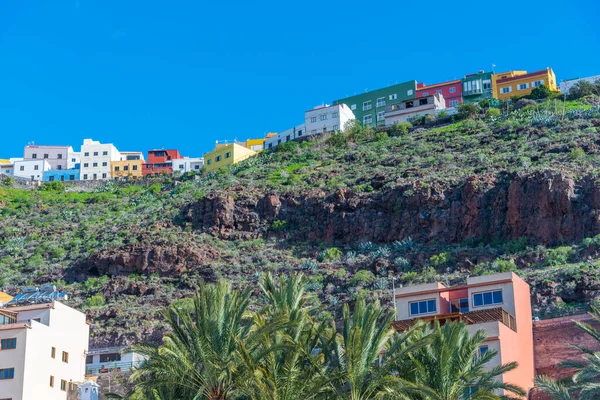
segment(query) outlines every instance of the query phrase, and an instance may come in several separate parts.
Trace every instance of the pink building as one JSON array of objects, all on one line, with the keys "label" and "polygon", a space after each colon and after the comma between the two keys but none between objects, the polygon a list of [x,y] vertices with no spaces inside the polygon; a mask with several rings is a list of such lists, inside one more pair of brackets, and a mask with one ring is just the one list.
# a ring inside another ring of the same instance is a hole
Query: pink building
[{"label": "pink building", "polygon": [[24,160],[34,160],[45,159],[50,165],[52,170],[63,170],[75,168],[75,164],[79,163],[78,156],[73,150],[72,146],[51,146],[27,145],[24,149]]},{"label": "pink building", "polygon": [[462,80],[455,80],[431,85],[425,85],[425,83],[417,83],[416,98],[426,97],[438,94],[441,94],[444,98],[446,102],[446,107],[454,107],[463,102],[462,91]]},{"label": "pink building", "polygon": [[519,367],[502,375],[502,381],[517,385],[528,391],[534,386],[534,368],[532,318],[529,285],[514,273],[509,272],[477,277],[468,277],[466,286],[448,287],[440,283],[424,284],[396,289],[395,295],[397,319],[393,326],[401,332],[410,328],[416,320],[432,321],[437,319],[442,323],[449,321],[462,321],[466,323],[471,334],[481,330],[486,333],[487,339],[480,351],[496,350],[497,354],[490,362],[489,368],[514,361],[518,362]]}]

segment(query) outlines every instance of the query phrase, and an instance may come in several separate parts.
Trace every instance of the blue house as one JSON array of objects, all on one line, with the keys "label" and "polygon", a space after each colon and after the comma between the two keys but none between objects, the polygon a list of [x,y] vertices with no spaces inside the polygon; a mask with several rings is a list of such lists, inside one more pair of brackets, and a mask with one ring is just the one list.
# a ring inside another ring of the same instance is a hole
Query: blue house
[{"label": "blue house", "polygon": [[79,164],[77,164],[75,169],[58,170],[60,169],[52,169],[44,172],[43,181],[47,182],[58,181],[71,181],[80,180],[80,173]]}]

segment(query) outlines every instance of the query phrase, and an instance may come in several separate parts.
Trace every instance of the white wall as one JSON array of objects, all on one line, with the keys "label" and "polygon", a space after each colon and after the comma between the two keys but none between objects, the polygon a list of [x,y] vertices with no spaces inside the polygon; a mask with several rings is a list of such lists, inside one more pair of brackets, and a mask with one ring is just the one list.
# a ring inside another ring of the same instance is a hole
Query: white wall
[{"label": "white wall", "polygon": [[89,139],[84,139],[80,154],[81,171],[80,180],[103,180],[110,179],[111,175],[110,170],[111,166],[110,165],[111,161],[120,161],[120,153],[114,145],[110,144],[105,144]]},{"label": "white wall", "polygon": [[40,160],[30,160],[16,161],[14,164],[14,170],[13,175],[24,179],[38,181],[42,181],[43,179],[44,171],[47,171],[51,169],[51,164],[46,160],[42,159]]},{"label": "white wall", "polygon": [[196,172],[200,172],[204,164],[204,160],[202,157],[198,158],[194,158],[184,157],[185,158],[176,159],[172,160],[173,176],[178,172],[182,174],[193,171]]},{"label": "white wall", "polygon": [[582,81],[586,81],[590,83],[594,83],[599,80],[600,80],[600,75],[595,75],[597,76],[590,76],[592,77],[574,79],[566,81],[561,82],[559,86],[561,92],[568,94],[573,86],[575,86],[578,82]]},{"label": "white wall", "polygon": [[279,144],[299,138],[307,135],[306,126],[304,125],[299,125],[292,128],[288,129],[278,134],[266,139],[264,146],[265,150],[269,149],[274,148]]},{"label": "white wall", "polygon": [[305,124],[308,135],[339,130],[344,130],[347,122],[352,119],[354,119],[354,115],[350,108],[344,104],[339,105],[318,107],[314,109],[305,112]]}]

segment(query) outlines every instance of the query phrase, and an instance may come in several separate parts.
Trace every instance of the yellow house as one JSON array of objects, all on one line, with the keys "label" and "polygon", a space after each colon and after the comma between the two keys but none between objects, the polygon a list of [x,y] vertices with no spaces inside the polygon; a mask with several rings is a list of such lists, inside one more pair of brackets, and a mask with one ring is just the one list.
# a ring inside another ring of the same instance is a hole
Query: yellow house
[{"label": "yellow house", "polygon": [[13,297],[3,292],[0,292],[0,303],[4,303],[5,304],[9,302]]},{"label": "yellow house", "polygon": [[204,154],[204,165],[203,170],[206,172],[210,172],[218,169],[224,167],[238,163],[250,157],[255,156],[257,152],[235,143],[231,144],[219,145],[212,151]]},{"label": "yellow house", "polygon": [[137,179],[142,177],[142,166],[145,162],[142,152],[120,152],[120,161],[111,161],[111,178],[119,180],[122,179]]},{"label": "yellow house", "polygon": [[525,71],[513,71],[505,73],[494,74],[493,81],[493,94],[496,99],[505,100],[515,97],[525,96],[531,93],[533,89],[541,85],[545,85],[553,91],[558,91],[555,74],[551,68],[529,73]]}]

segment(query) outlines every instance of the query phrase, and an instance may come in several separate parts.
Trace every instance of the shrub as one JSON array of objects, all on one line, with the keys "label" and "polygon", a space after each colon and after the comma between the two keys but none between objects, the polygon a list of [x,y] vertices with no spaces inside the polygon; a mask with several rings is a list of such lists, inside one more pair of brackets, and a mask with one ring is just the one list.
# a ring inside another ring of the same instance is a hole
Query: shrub
[{"label": "shrub", "polygon": [[528,98],[536,100],[539,99],[545,99],[552,96],[554,94],[553,93],[548,86],[542,84],[542,85],[539,86],[533,89],[531,93],[527,96]]},{"label": "shrub", "polygon": [[389,129],[389,134],[392,136],[401,136],[407,134],[410,128],[412,128],[412,124],[409,122],[399,122],[401,123],[396,123],[392,125]]},{"label": "shrub", "polygon": [[159,194],[161,191],[161,184],[159,183],[153,183],[148,189],[149,192],[155,195]]},{"label": "shrub", "polygon": [[375,280],[375,277],[371,271],[365,270],[358,270],[354,275],[350,281],[350,284],[354,286],[363,286],[367,285],[371,283]]},{"label": "shrub", "polygon": [[497,118],[501,117],[501,111],[497,108],[489,108],[488,110],[487,108],[486,117],[489,118]]},{"label": "shrub", "polygon": [[569,246],[563,246],[548,250],[545,259],[546,265],[551,266],[555,266],[559,265],[566,264],[569,259],[573,253],[573,249]]},{"label": "shrub", "polygon": [[64,184],[60,181],[52,181],[54,182],[49,182],[45,183],[40,186],[39,190],[44,191],[51,191],[64,192],[65,188]]},{"label": "shrub", "polygon": [[518,110],[524,108],[528,106],[537,105],[537,102],[534,100],[529,99],[525,98],[522,98],[515,102],[514,106],[515,110]]},{"label": "shrub", "polygon": [[430,260],[431,265],[435,267],[441,266],[449,262],[450,258],[450,254],[446,252],[443,252],[436,255],[431,256],[429,262]]},{"label": "shrub", "polygon": [[353,188],[358,192],[373,192],[374,188],[369,184],[359,184],[361,185],[357,185]]},{"label": "shrub", "polygon": [[472,118],[479,114],[480,110],[480,108],[478,104],[471,102],[467,103],[462,103],[457,106],[458,114],[463,118]]},{"label": "shrub", "polygon": [[326,250],[322,251],[319,255],[318,259],[323,262],[333,261],[337,261],[341,259],[343,254],[341,250],[337,248],[333,247]]},{"label": "shrub", "polygon": [[568,156],[570,160],[580,160],[585,158],[586,156],[586,154],[584,150],[578,147],[577,148],[573,148],[570,152]]},{"label": "shrub", "polygon": [[378,141],[384,141],[382,140],[388,139],[388,133],[386,132],[379,132],[375,134],[375,140]]},{"label": "shrub", "polygon": [[400,257],[395,258],[394,263],[397,271],[406,271],[410,269],[410,263],[407,258],[402,257],[398,256]]},{"label": "shrub", "polygon": [[301,264],[301,268],[304,270],[309,271],[314,271],[318,268],[319,264],[316,261],[312,260],[306,260]]},{"label": "shrub", "polygon": [[84,300],[84,306],[87,308],[100,307],[104,305],[105,303],[105,298],[100,294],[96,294]]},{"label": "shrub", "polygon": [[271,229],[275,232],[280,232],[288,228],[288,221],[284,220],[274,220],[271,226]]}]

